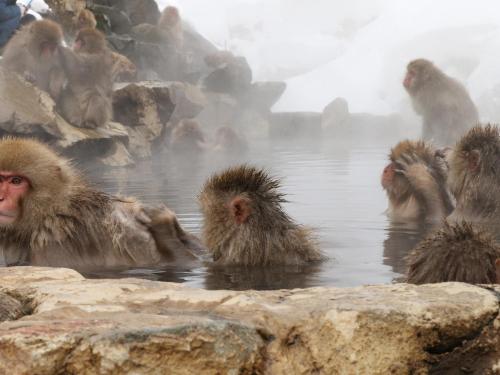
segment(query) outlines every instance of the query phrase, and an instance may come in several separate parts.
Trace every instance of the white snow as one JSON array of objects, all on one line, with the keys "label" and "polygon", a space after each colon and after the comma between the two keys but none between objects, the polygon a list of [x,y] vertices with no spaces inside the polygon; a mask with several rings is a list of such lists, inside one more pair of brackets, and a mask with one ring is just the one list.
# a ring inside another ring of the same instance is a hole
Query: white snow
[{"label": "white snow", "polygon": [[496,104],[490,93],[494,92],[500,96],[500,70],[500,3],[496,0],[419,0],[356,0],[352,1],[334,0],[176,0],[170,1],[158,0],[159,6],[178,5],[182,16],[210,40],[220,47],[229,49],[247,57],[253,69],[255,80],[286,80],[289,86],[283,97],[275,106],[275,110],[320,110],[338,95],[348,99],[352,111],[383,113],[395,111],[408,99],[401,82],[407,62],[414,58],[423,57],[432,60],[446,72],[464,82],[479,105],[482,116],[488,119],[495,116]]}]

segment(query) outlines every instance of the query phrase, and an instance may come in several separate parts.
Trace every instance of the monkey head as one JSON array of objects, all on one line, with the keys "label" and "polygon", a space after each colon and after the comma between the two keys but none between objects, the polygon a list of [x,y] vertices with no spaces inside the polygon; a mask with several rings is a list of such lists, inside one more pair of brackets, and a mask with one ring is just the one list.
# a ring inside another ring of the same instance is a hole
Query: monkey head
[{"label": "monkey head", "polygon": [[273,218],[287,218],[280,205],[285,201],[282,194],[277,191],[280,186],[279,180],[269,177],[265,171],[244,165],[229,169],[208,179],[203,188],[199,198],[200,204],[208,225],[218,225],[233,230],[245,230],[244,227],[255,226],[262,226],[273,225],[268,219]]},{"label": "monkey head", "polygon": [[61,27],[56,23],[50,20],[40,20],[31,23],[29,26],[29,35],[28,48],[31,54],[37,58],[40,58],[45,60],[53,57],[56,52],[57,47],[61,45],[63,38],[63,33]]},{"label": "monkey head", "polygon": [[79,30],[85,28],[95,28],[97,24],[97,22],[94,15],[90,10],[86,9],[81,9],[76,15],[73,19],[73,23],[76,30]]},{"label": "monkey head", "polygon": [[410,253],[407,258],[408,266],[408,282],[418,284],[457,281],[476,284],[500,283],[500,248],[496,243],[494,238],[490,233],[467,222],[463,222],[451,224],[445,222],[444,227],[421,242]]},{"label": "monkey head", "polygon": [[421,141],[414,141],[406,140],[400,142],[392,148],[389,156],[390,162],[383,170],[381,177],[381,185],[386,191],[390,199],[396,202],[402,202],[409,198],[412,191],[411,186],[407,178],[401,171],[398,162],[403,157],[416,157],[432,170],[437,176],[445,182],[447,169],[443,154],[440,150],[436,150],[431,145]]},{"label": "monkey head", "polygon": [[177,7],[171,6],[167,6],[163,11],[159,22],[159,26],[161,27],[168,28],[177,25],[180,21],[180,15]]},{"label": "monkey head", "polygon": [[433,77],[433,73],[436,69],[431,61],[423,59],[418,59],[410,62],[407,66],[407,71],[405,77],[403,81],[403,85],[407,91],[411,94],[416,92],[423,86]]},{"label": "monkey head", "polygon": [[9,138],[0,138],[0,228],[8,227],[27,234],[40,223],[41,219],[51,215],[64,215],[65,209],[69,203],[67,199],[69,186],[75,186],[79,178],[67,161],[59,156],[47,146],[33,139]]},{"label": "monkey head", "polygon": [[500,159],[500,130],[498,126],[488,125],[486,126],[476,126],[469,131],[459,141],[447,157],[450,169],[449,171],[448,182],[450,189],[457,199],[467,187],[470,181],[480,178],[485,178],[492,179],[497,185],[500,181],[497,181],[500,176],[500,166],[498,162]]},{"label": "monkey head", "polygon": [[98,30],[93,28],[84,28],[79,31],[76,38],[73,49],[75,52],[80,53],[80,52],[85,53],[94,54],[103,52],[106,48],[106,40],[104,34]]}]

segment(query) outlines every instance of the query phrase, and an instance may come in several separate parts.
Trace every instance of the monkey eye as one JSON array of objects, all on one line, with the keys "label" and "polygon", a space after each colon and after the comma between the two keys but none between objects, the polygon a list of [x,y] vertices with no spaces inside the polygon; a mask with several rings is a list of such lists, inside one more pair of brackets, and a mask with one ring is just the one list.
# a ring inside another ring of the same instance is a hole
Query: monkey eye
[{"label": "monkey eye", "polygon": [[25,183],[26,179],[20,176],[11,176],[13,177],[9,177],[9,183],[10,183],[14,185],[21,185],[24,181]]}]

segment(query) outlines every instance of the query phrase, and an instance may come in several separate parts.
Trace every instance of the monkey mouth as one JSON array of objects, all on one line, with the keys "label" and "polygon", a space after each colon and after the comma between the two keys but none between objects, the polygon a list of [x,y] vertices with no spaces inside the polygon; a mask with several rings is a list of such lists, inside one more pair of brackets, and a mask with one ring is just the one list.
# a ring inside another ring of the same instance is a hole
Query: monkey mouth
[{"label": "monkey mouth", "polygon": [[9,224],[13,222],[17,217],[17,215],[15,213],[5,212],[0,211],[0,224]]}]

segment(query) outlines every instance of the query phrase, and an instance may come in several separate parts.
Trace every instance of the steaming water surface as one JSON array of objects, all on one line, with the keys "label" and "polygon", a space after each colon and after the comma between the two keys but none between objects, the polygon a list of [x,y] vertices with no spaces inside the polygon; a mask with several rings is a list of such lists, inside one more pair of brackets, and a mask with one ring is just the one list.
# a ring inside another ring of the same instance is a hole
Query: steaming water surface
[{"label": "steaming water surface", "polygon": [[202,219],[196,199],[204,181],[211,173],[240,162],[266,167],[272,174],[283,178],[283,189],[289,200],[285,207],[289,214],[299,222],[315,228],[322,248],[329,260],[321,264],[308,267],[276,267],[268,269],[218,268],[204,266],[194,269],[139,269],[120,271],[86,273],[90,277],[141,277],[156,280],[183,282],[192,286],[213,289],[270,289],[321,286],[355,286],[365,284],[390,283],[404,271],[404,257],[423,235],[421,231],[413,227],[391,225],[384,214],[388,202],[379,182],[380,173],[387,161],[388,145],[377,146],[336,144],[325,140],[317,143],[306,145],[274,145],[267,141],[253,147],[249,153],[229,160],[221,156],[206,156],[181,158],[166,154],[127,170],[88,171],[89,178],[99,187],[108,192],[133,195],[150,204],[165,203],[176,212],[183,227],[196,234],[200,234]]}]

